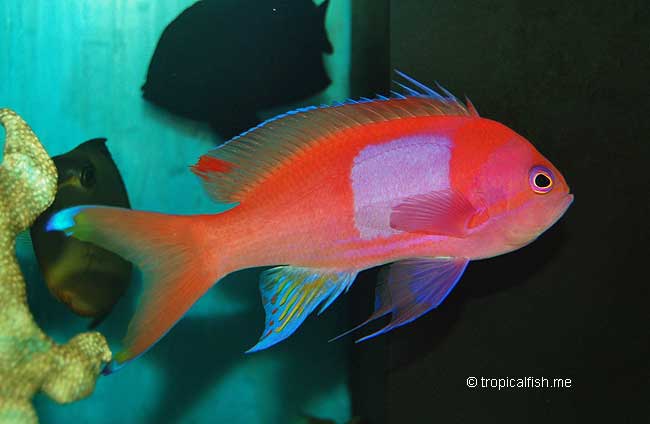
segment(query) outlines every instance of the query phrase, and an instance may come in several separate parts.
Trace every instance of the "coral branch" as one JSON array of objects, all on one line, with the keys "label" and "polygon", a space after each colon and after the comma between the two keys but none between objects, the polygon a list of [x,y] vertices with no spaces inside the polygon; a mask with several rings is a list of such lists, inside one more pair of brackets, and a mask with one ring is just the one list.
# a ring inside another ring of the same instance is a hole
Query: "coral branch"
[{"label": "coral branch", "polygon": [[57,344],[37,326],[29,310],[26,299],[26,286],[15,255],[15,241],[17,234],[28,228],[33,222],[54,200],[57,187],[57,171],[52,161],[38,139],[27,124],[14,112],[8,109],[0,109],[0,122],[6,129],[4,157],[0,169],[0,422],[33,423],[38,421],[31,399],[38,391],[42,391],[59,403],[68,403],[87,397],[93,392],[96,380],[103,366],[111,360],[112,354],[104,337],[98,331],[79,334],[63,345]]}]

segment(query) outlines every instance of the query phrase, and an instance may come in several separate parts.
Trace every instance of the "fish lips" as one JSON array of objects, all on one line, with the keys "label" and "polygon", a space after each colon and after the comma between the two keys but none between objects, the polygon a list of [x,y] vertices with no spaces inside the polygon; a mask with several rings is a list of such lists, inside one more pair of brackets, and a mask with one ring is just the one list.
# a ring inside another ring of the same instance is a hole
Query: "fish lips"
[{"label": "fish lips", "polygon": [[574,195],[570,193],[569,193],[561,199],[557,214],[553,221],[552,222],[549,226],[549,227],[555,224],[565,213],[574,201]]}]

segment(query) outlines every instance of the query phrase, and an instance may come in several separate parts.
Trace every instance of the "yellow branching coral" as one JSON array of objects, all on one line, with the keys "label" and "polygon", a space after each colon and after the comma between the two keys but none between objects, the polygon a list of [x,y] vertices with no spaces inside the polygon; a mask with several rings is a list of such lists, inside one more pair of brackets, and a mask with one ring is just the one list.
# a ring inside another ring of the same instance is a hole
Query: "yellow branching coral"
[{"label": "yellow branching coral", "polygon": [[28,228],[33,222],[54,200],[57,186],[57,171],[51,159],[29,126],[13,111],[0,108],[0,122],[6,129],[4,157],[0,169],[0,423],[34,423],[38,421],[32,402],[32,397],[41,390],[57,402],[66,404],[91,395],[102,366],[110,361],[112,355],[104,337],[98,331],[79,334],[63,345],[57,344],[37,326],[27,305],[26,286],[15,255],[15,240],[18,233]]}]

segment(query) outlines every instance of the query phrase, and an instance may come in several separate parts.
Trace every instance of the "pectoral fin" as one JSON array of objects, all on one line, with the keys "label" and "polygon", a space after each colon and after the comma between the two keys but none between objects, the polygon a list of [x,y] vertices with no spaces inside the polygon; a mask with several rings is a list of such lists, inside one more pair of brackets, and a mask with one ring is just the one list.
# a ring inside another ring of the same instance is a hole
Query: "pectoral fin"
[{"label": "pectoral fin", "polygon": [[443,301],[461,277],[469,261],[467,258],[418,258],[400,261],[392,264],[387,274],[385,281],[379,280],[376,293],[377,302],[375,311],[367,321],[338,337],[341,337],[388,313],[392,313],[392,318],[389,324],[380,330],[358,340],[360,342],[384,333],[411,322],[435,308]]},{"label": "pectoral fin", "polygon": [[446,189],[412,196],[405,199],[393,207],[390,217],[390,226],[394,229],[402,231],[435,235],[443,235],[455,237],[464,237],[471,226],[472,218],[482,213],[473,206],[462,193],[452,189]]}]

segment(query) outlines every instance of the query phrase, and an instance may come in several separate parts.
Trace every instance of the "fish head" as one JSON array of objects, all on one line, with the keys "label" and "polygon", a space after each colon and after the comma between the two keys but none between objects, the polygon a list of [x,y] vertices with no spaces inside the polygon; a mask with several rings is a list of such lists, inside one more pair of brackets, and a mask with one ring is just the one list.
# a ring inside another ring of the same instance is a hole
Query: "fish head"
[{"label": "fish head", "polygon": [[51,209],[56,210],[81,204],[102,204],[118,206],[129,206],[125,188],[118,169],[107,148],[105,138],[96,138],[83,143],[68,153],[53,157],[58,173],[58,192],[54,203]]},{"label": "fish head", "polygon": [[482,159],[472,180],[474,202],[487,210],[488,221],[494,224],[499,229],[498,234],[507,251],[521,247],[533,241],[562,217],[571,204],[574,198],[562,173],[525,138],[503,125],[493,121],[482,120],[481,136],[482,150]]},{"label": "fish head", "polygon": [[98,179],[98,159],[101,155],[102,149],[106,149],[105,143],[107,139],[101,138],[96,138],[83,143],[69,153],[53,157],[58,173],[58,190],[63,192],[78,193],[77,195],[83,197],[85,193],[91,193],[97,185]]},{"label": "fish head", "polygon": [[56,163],[58,174],[58,187],[59,191],[67,191],[72,190],[82,192],[87,192],[93,190],[97,183],[96,172],[96,168],[92,161],[88,160],[78,160],[67,158],[60,158]]}]

